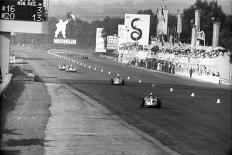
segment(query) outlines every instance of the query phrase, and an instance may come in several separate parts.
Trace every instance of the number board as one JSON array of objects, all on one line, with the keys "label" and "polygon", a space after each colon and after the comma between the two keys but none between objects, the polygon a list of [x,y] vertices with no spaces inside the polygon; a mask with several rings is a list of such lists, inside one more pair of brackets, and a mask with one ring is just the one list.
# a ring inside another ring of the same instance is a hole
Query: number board
[{"label": "number board", "polygon": [[0,0],[1,21],[2,20],[13,20],[28,21],[41,22],[45,20],[46,19],[45,17],[43,4],[43,0]]}]

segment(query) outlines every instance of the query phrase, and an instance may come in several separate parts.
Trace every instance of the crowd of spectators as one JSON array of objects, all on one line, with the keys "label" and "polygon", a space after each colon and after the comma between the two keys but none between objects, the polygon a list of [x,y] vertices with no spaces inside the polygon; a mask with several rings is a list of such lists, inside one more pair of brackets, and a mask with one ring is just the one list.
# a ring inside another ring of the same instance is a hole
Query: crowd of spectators
[{"label": "crowd of spectators", "polygon": [[159,50],[158,52],[166,54],[173,54],[180,57],[184,57],[201,58],[214,58],[220,55],[229,54],[229,52],[225,51],[227,50],[221,48],[221,49],[214,50],[212,47],[204,48],[199,48],[191,49],[190,47],[186,48],[181,48],[178,47],[174,48],[166,48],[166,49],[164,48]]},{"label": "crowd of spectators", "polygon": [[135,59],[130,59],[130,62],[129,60],[128,65],[132,65],[138,67],[147,67],[145,68],[156,70],[165,72],[173,74],[175,74],[175,64],[172,63],[172,62],[164,60],[152,59],[148,59],[148,58],[144,60],[143,59],[133,58]]},{"label": "crowd of spectators", "polygon": [[[143,47],[143,48],[136,44],[131,44],[131,46],[128,46],[123,49],[127,49],[130,47],[129,49],[137,49],[135,50],[139,51],[139,49],[143,51],[151,51],[156,56],[144,59],[133,57],[129,60],[128,64],[131,65],[138,67],[143,67],[154,70],[161,71],[173,74],[176,72],[186,73],[190,75],[192,78],[192,74],[199,75],[213,76],[217,76],[220,77],[220,73],[216,71],[215,73],[213,66],[210,63],[209,59],[213,58],[215,58],[221,55],[224,56],[230,56],[231,61],[232,59],[232,52],[221,47],[215,47],[217,48],[200,46],[192,49],[190,46],[167,47],[163,46],[162,48],[158,48],[158,46],[152,46],[154,47],[149,49]],[[209,58],[203,60],[203,58]],[[206,63],[200,63],[204,61]]]}]

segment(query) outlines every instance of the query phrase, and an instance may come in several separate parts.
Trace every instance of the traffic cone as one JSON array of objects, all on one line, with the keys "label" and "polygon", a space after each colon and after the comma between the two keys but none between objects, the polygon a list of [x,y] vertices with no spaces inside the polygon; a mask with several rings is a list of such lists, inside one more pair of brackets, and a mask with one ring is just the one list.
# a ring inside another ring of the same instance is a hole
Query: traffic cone
[{"label": "traffic cone", "polygon": [[173,88],[170,88],[170,92],[173,92]]},{"label": "traffic cone", "polygon": [[128,75],[127,79],[129,80],[130,78]]},{"label": "traffic cone", "polygon": [[139,80],[139,84],[140,83],[143,81]]},{"label": "traffic cone", "polygon": [[194,97],[196,95],[193,93],[192,92],[191,97]]},{"label": "traffic cone", "polygon": [[217,99],[217,104],[220,104],[221,102],[221,100],[219,99]]},{"label": "traffic cone", "polygon": [[111,73],[112,72],[108,72],[109,76]]}]

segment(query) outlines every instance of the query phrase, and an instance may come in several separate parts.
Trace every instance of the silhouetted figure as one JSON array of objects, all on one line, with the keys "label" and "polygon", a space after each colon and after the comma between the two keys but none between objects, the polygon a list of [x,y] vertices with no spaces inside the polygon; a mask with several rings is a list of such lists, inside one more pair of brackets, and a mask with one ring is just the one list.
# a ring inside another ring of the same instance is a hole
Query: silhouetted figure
[{"label": "silhouetted figure", "polygon": [[191,79],[192,77],[192,75],[193,71],[192,66],[189,71],[190,77]]}]

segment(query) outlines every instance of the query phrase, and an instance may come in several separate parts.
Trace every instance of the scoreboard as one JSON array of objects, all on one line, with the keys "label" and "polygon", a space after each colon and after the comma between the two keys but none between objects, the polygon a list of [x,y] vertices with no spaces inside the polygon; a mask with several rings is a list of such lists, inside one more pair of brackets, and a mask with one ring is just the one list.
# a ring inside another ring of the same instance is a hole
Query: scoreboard
[{"label": "scoreboard", "polygon": [[43,0],[0,0],[0,10],[1,20],[15,20],[24,21],[41,22],[46,21],[47,17],[47,15],[46,15],[43,3]]}]

